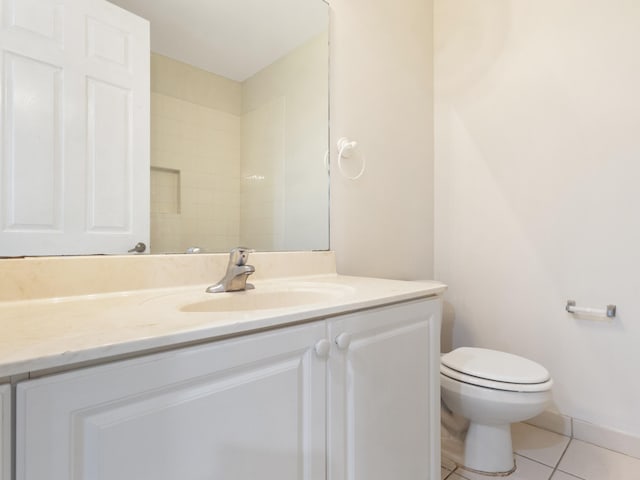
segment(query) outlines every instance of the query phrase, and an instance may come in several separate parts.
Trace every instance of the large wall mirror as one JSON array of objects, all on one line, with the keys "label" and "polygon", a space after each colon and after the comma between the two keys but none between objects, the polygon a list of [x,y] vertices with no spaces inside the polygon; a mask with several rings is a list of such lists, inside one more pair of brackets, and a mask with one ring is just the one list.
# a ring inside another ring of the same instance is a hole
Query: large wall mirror
[{"label": "large wall mirror", "polygon": [[328,6],[320,0],[180,0],[110,0],[122,7],[149,20],[151,27],[151,252],[180,252],[195,246],[207,251],[224,251],[241,244],[261,250],[307,250],[328,248],[328,183],[323,161],[328,142]]},{"label": "large wall mirror", "polygon": [[[150,21],[151,49],[150,72],[150,248],[145,253],[183,253],[197,246],[202,252],[225,252],[238,245],[245,245],[262,251],[325,250],[329,248],[329,185],[325,156],[328,146],[328,6],[323,0],[108,0],[113,4]],[[26,0],[31,7],[51,4],[51,19],[57,18],[54,2],[46,0]]]}]

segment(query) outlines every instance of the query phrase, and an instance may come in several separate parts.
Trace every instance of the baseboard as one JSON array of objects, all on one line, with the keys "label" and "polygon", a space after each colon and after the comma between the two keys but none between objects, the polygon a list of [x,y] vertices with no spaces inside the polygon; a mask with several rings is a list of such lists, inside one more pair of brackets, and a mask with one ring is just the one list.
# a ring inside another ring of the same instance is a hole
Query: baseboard
[{"label": "baseboard", "polygon": [[640,459],[640,437],[623,432],[593,424],[579,419],[573,419],[573,438],[621,453]]},{"label": "baseboard", "polygon": [[582,420],[566,416],[554,411],[546,411],[541,414],[527,421],[528,424],[566,436],[640,459],[640,437],[606,427],[601,426]]},{"label": "baseboard", "polygon": [[543,413],[525,422],[531,425],[562,435],[570,437],[573,437],[572,422],[572,418],[553,411],[544,411]]}]

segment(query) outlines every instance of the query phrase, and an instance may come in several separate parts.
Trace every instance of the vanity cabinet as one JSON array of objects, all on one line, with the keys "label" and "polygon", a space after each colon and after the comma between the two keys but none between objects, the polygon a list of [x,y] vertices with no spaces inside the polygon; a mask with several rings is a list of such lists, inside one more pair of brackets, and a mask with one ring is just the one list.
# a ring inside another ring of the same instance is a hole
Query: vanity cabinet
[{"label": "vanity cabinet", "polygon": [[336,480],[440,479],[440,422],[439,356],[441,305],[439,300],[423,300],[379,308],[366,313],[358,313],[342,316],[328,323],[329,336],[333,341],[335,349],[328,362],[328,479]]},{"label": "vanity cabinet", "polygon": [[16,432],[16,480],[173,480],[178,479],[273,480],[372,480],[381,479],[434,480],[439,478],[439,396],[434,359],[438,360],[440,300],[436,298],[404,303],[142,357],[21,382],[17,385]]},{"label": "vanity cabinet", "polygon": [[10,480],[11,472],[11,390],[9,385],[0,385],[0,480]]},{"label": "vanity cabinet", "polygon": [[323,479],[325,469],[325,360],[317,356],[313,346],[325,336],[325,326],[318,323],[230,339],[166,354],[161,354],[24,382],[17,387],[17,427],[16,478],[22,480],[113,480],[266,479],[282,480]]}]

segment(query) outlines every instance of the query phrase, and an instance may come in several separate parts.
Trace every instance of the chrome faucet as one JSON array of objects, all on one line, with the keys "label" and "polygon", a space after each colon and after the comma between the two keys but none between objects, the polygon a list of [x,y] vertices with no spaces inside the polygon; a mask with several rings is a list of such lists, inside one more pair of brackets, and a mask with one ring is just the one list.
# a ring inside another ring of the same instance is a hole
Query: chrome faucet
[{"label": "chrome faucet", "polygon": [[226,272],[223,278],[217,283],[208,287],[205,292],[211,293],[237,291],[255,288],[252,284],[246,283],[248,276],[255,272],[255,267],[251,265],[246,264],[248,257],[254,250],[243,247],[237,247],[231,250]]}]

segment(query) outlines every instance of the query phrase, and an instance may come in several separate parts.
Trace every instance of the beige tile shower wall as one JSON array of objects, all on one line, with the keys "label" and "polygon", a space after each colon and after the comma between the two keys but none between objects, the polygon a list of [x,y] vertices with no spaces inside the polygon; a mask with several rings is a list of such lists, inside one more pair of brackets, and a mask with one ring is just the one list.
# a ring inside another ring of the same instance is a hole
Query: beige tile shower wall
[{"label": "beige tile shower wall", "polygon": [[324,33],[314,38],[242,83],[243,121],[243,159],[241,185],[242,201],[241,242],[262,249],[290,250],[303,245],[310,249],[328,249],[328,181],[323,161],[328,142],[328,94],[326,86],[328,75],[328,34]]},{"label": "beige tile shower wall", "polygon": [[[182,252],[193,245],[208,251],[226,251],[239,243],[240,176],[240,87],[237,83],[162,56],[152,54],[151,133],[151,164],[157,178],[152,184],[151,252]],[[169,172],[174,172],[174,181],[168,182],[160,179]],[[168,183],[178,189],[177,193],[168,191]],[[177,198],[177,207],[167,199]],[[179,184],[175,184],[175,178],[179,178]]]},{"label": "beige tile shower wall", "polygon": [[151,57],[151,91],[217,110],[233,114],[240,115],[242,106],[241,97],[241,83],[229,79],[203,70],[193,66],[152,52]]}]

